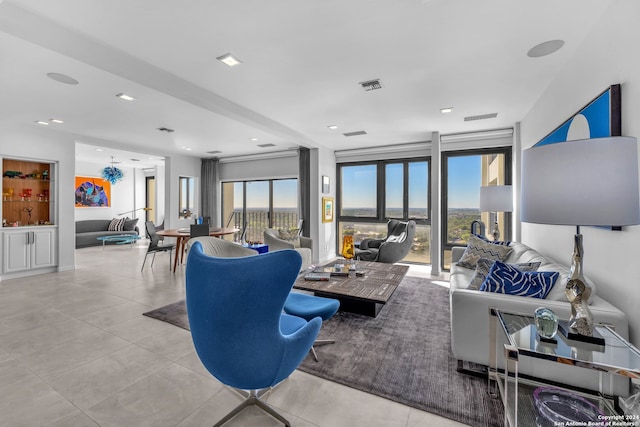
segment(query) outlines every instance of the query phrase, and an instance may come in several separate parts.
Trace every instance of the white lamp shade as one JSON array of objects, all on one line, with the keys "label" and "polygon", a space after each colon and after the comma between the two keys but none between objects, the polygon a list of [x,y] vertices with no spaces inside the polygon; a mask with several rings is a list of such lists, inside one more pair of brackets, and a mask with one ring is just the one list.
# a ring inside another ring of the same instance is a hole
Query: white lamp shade
[{"label": "white lamp shade", "polygon": [[530,148],[523,151],[522,164],[521,220],[525,222],[565,225],[618,226],[640,224],[640,201],[638,163],[638,150],[636,138],[630,137],[610,137],[594,139],[570,141]]},{"label": "white lamp shade", "polygon": [[484,186],[480,188],[479,206],[480,212],[509,212],[513,211],[513,191],[511,185],[501,185],[499,186]]}]

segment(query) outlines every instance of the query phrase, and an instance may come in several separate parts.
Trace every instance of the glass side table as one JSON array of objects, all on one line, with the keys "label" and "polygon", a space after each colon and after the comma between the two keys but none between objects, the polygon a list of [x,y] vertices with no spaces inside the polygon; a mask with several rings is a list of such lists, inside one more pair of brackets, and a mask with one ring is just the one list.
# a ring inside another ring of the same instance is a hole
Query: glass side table
[{"label": "glass side table", "polygon": [[[640,420],[635,416],[626,416],[617,414],[613,398],[602,395],[605,377],[611,375],[640,379],[640,351],[606,325],[598,325],[594,327],[605,340],[605,345],[597,345],[568,339],[558,332],[554,343],[541,340],[537,333],[533,316],[512,313],[490,308],[489,313],[490,329],[490,364],[488,373],[489,393],[502,399],[505,411],[505,426],[546,425],[566,425],[564,421],[560,422],[541,418],[545,409],[539,393],[547,391],[558,391],[553,404],[557,407],[562,401],[562,395],[569,396],[565,402],[569,402],[576,411],[595,410],[591,425],[606,425],[607,421],[620,421],[630,426],[640,426]],[[518,361],[521,356],[529,357],[598,371],[600,376],[600,395],[589,395],[573,391],[564,391],[559,388],[543,388],[546,384],[518,378]],[[508,342],[504,346],[504,372],[498,371],[498,329],[505,334]]]}]

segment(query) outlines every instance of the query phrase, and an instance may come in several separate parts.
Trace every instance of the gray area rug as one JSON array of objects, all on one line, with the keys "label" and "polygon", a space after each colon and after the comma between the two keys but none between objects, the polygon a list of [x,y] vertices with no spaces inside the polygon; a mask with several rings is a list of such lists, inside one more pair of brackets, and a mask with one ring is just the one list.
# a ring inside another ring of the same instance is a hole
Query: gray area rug
[{"label": "gray area rug", "polygon": [[[474,426],[500,426],[503,419],[503,408],[499,400],[488,397],[485,379],[456,372],[457,362],[453,357],[450,348],[449,303],[448,290],[425,279],[406,277],[391,299],[375,318],[349,313],[340,312],[324,323],[319,338],[336,340],[335,344],[317,347],[320,362],[315,362],[311,356],[307,357],[298,368],[302,371],[419,409]],[[143,314],[189,329],[184,300]]]}]

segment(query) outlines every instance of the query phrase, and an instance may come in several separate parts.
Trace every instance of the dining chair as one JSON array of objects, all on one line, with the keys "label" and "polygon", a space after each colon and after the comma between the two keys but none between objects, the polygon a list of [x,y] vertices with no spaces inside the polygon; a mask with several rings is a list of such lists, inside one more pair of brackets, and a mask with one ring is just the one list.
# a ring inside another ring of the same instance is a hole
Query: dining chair
[{"label": "dining chair", "polygon": [[145,224],[146,231],[149,236],[150,242],[142,264],[141,271],[143,270],[146,262],[147,257],[149,254],[153,254],[151,265],[152,267],[155,260],[156,253],[161,252],[169,252],[169,268],[171,271],[171,256],[172,252],[175,247],[175,244],[166,244],[160,245],[159,242],[160,239],[156,232],[154,223],[151,221],[146,221]]},{"label": "dining chair", "polygon": [[190,238],[198,237],[203,236],[209,236],[210,230],[209,225],[208,223],[205,223],[201,224],[191,224],[190,227]]}]

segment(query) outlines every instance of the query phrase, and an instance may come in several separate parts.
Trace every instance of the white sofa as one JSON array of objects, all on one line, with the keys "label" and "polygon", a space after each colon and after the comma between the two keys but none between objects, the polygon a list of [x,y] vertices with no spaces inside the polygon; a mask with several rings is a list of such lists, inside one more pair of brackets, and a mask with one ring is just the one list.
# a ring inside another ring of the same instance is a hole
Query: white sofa
[{"label": "white sofa", "polygon": [[[523,244],[512,242],[510,246],[512,250],[504,261],[509,264],[535,262],[542,263],[537,271],[558,271],[560,275],[546,299],[501,294],[467,289],[476,271],[457,264],[466,248],[454,247],[452,253],[452,264],[450,272],[450,304],[452,352],[458,360],[488,366],[489,362],[489,308],[492,307],[506,311],[533,315],[535,309],[542,306],[550,308],[562,319],[569,319],[572,310],[564,292],[564,286],[569,273],[568,267],[558,264]],[[599,373],[581,368],[522,357],[518,367],[520,373],[592,390],[598,390]],[[627,317],[624,313],[597,295],[592,295],[590,307],[595,323],[604,323],[613,326],[618,334],[628,340],[629,329]],[[607,380],[604,392],[625,397],[629,394],[629,380],[619,377],[614,379],[611,388]],[[503,332],[499,329],[497,335],[500,340],[499,349],[507,342]],[[571,254],[567,254],[568,260]]]}]

